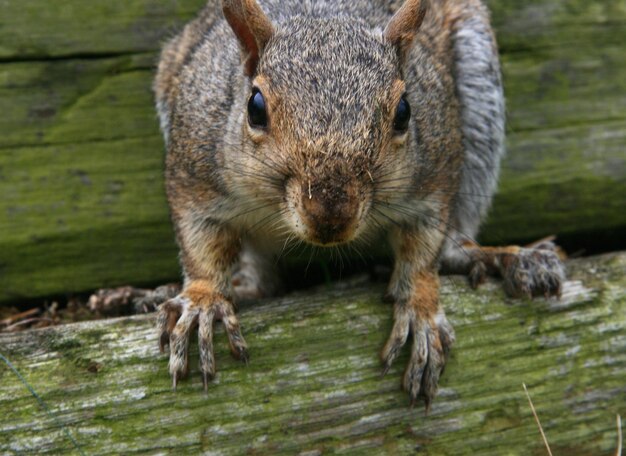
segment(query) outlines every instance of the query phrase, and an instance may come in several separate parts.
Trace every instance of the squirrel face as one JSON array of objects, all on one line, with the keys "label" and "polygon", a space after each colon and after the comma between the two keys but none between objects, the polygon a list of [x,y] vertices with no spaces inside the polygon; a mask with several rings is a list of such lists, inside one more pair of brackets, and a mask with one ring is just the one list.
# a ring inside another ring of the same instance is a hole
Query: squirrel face
[{"label": "squirrel face", "polygon": [[268,209],[271,217],[277,206],[287,233],[310,243],[327,246],[351,241],[391,222],[399,224],[412,216],[404,211],[386,211],[390,204],[401,203],[408,193],[397,189],[412,186],[416,173],[416,123],[411,121],[411,111],[406,95],[402,72],[403,62],[425,14],[425,8],[419,0],[407,0],[381,33],[355,17],[322,18],[296,16],[283,19],[284,23],[272,24],[255,0],[223,0],[224,14],[240,45],[246,85],[238,90],[240,113],[235,113],[229,127],[231,141],[239,144],[224,155],[226,178],[238,199]]},{"label": "squirrel face", "polygon": [[[372,228],[370,209],[382,178],[408,172],[403,164],[410,119],[410,107],[405,97],[398,56],[395,48],[384,41],[381,32],[375,33],[364,24],[335,19],[312,19],[295,18],[290,21],[288,32],[277,29],[265,47],[245,95],[248,99],[240,116],[244,147],[237,169],[246,168],[250,175],[263,174],[278,184],[267,189],[266,197],[279,199],[285,223],[299,238],[308,242],[326,246],[350,241]],[[237,183],[240,188],[248,185],[257,195],[260,191],[258,181],[241,175]]]}]

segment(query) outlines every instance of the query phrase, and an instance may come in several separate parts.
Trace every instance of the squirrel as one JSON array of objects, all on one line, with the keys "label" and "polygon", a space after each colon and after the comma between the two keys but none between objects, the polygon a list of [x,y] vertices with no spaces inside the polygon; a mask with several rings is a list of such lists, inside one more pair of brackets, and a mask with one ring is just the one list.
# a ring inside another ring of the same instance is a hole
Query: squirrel
[{"label": "squirrel", "polygon": [[165,171],[166,189],[184,276],[182,292],[160,306],[157,321],[161,351],[169,345],[169,369],[174,386],[188,371],[189,334],[198,330],[200,367],[205,389],[216,373],[213,349],[213,322],[222,320],[233,356],[248,362],[248,349],[235,312],[237,299],[272,295],[278,288],[271,258],[292,241],[328,247],[349,243],[369,243],[386,234],[395,259],[387,296],[392,300],[394,324],[381,355],[385,373],[411,335],[410,356],[402,381],[412,404],[421,398],[429,408],[456,335],[439,303],[439,270],[467,274],[475,287],[489,274],[502,276],[506,292],[513,296],[559,296],[566,273],[554,246],[549,240],[532,246],[481,247],[473,239],[496,191],[500,160],[504,152],[505,106],[497,47],[486,6],[479,0],[209,0],[205,8],[162,51],[154,86],[158,114],[167,149]]}]

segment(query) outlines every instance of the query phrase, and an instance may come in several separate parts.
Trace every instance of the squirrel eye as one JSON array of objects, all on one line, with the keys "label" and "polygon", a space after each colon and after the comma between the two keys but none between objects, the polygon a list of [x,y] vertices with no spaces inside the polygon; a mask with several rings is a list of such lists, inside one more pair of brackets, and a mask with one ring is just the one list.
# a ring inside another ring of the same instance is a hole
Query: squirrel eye
[{"label": "squirrel eye", "polygon": [[267,115],[264,97],[258,88],[254,88],[251,96],[248,102],[247,108],[248,110],[248,121],[251,127],[256,128],[263,128],[267,127]]},{"label": "squirrel eye", "polygon": [[398,104],[394,120],[394,129],[396,133],[402,133],[406,132],[408,128],[408,124],[411,116],[411,111],[410,106],[404,95]]}]

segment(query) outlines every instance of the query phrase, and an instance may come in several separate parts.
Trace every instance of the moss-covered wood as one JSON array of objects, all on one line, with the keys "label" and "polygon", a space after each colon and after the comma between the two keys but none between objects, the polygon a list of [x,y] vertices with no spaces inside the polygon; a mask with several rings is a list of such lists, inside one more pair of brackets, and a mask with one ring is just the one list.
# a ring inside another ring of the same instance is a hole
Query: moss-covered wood
[{"label": "moss-covered wood", "polygon": [[425,417],[421,406],[411,411],[407,395],[400,390],[400,378],[407,353],[403,354],[386,377],[380,378],[381,368],[377,355],[392,324],[391,307],[380,300],[384,287],[356,280],[325,289],[314,290],[244,306],[239,316],[252,354],[248,367],[229,356],[225,334],[219,329],[215,338],[219,375],[205,395],[197,366],[197,348],[192,351],[191,376],[173,393],[167,369],[167,357],[158,353],[153,316],[74,324],[55,328],[0,335],[0,353],[10,360],[48,407],[52,416],[47,414],[12,371],[0,361],[0,454],[78,454],[64,431],[69,431],[85,454],[270,454],[408,454],[449,455],[547,455],[521,384],[526,382],[555,455],[614,455],[617,445],[616,413],[626,416],[626,253],[568,262],[571,281],[561,301],[537,299],[531,302],[507,299],[494,281],[473,292],[461,277],[443,279],[443,301],[458,338],[430,415]]},{"label": "moss-covered wood", "polygon": [[[176,253],[163,191],[162,172],[163,150],[149,88],[160,42],[195,14],[205,0],[166,1],[116,0],[86,3],[82,0],[7,0],[2,3],[0,18],[0,233],[0,302],[123,284],[163,283],[177,277]],[[489,0],[502,52],[509,117],[508,156],[504,163],[500,191],[482,237],[486,244],[535,239],[546,234],[606,236],[626,227],[626,59],[626,0],[535,0],[527,2]]]}]

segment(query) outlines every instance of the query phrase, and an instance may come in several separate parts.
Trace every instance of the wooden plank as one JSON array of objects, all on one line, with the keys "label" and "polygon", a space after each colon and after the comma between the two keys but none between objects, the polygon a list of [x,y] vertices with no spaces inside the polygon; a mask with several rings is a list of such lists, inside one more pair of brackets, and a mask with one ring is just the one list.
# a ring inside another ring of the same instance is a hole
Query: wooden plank
[{"label": "wooden plank", "polygon": [[468,290],[464,277],[444,278],[442,300],[458,337],[430,415],[426,417],[420,407],[410,410],[407,397],[399,388],[406,350],[384,379],[377,355],[391,326],[391,307],[379,301],[385,287],[357,279],[328,288],[299,293],[242,307],[240,318],[253,357],[247,367],[229,356],[224,332],[216,332],[217,379],[205,395],[197,366],[197,350],[193,344],[190,379],[179,384],[177,393],[171,390],[166,357],[158,354],[153,315],[83,323],[20,333],[0,334],[0,352],[12,363],[51,411],[49,416],[13,372],[0,360],[0,453],[65,454],[77,452],[60,426],[71,434],[85,454],[246,454],[343,454],[409,454],[484,455],[546,454],[521,385],[527,384],[554,455],[614,455],[617,446],[616,413],[626,414],[626,252],[567,263],[572,278],[562,300],[519,301],[505,298],[498,283],[490,283],[476,291]]},{"label": "wooden plank", "polygon": [[3,197],[0,203],[0,283],[3,289],[0,300],[17,300],[30,297],[92,289],[99,283],[113,285],[126,282],[155,283],[178,277],[175,245],[167,211],[162,179],[163,147],[152,103],[151,82],[154,54],[135,55],[92,60],[72,59],[53,61],[1,64],[0,110],[12,114],[0,119],[0,128],[8,133],[0,138],[0,186]]},{"label": "wooden plank", "polygon": [[163,39],[167,37],[175,29],[194,16],[205,2],[201,0],[112,0],[93,2],[83,2],[79,0],[60,0],[53,3],[43,3],[39,0],[7,0],[2,2],[2,13],[0,17],[0,59],[7,61],[14,60],[28,60],[65,57],[70,56],[92,56],[116,54],[123,54],[156,50]]},{"label": "wooden plank", "polygon": [[584,233],[618,232],[626,228],[626,171],[626,121],[597,124],[590,123],[565,128],[509,134],[509,153],[502,170],[500,187],[487,221],[482,230],[481,239],[485,244],[502,244],[521,239],[533,240],[551,233],[564,237]]},{"label": "wooden plank", "polygon": [[593,233],[616,233],[626,228],[625,208],[626,171],[626,70],[624,38],[626,34],[626,1],[587,2],[571,0],[512,2],[493,0],[488,2],[492,12],[502,57],[507,106],[507,157],[503,163],[500,188],[488,220],[482,231],[481,240],[487,243],[505,243],[517,239],[528,240],[552,233],[567,237],[581,232],[593,238]]},{"label": "wooden plank", "polygon": [[[164,193],[160,179],[162,162],[161,143],[157,137],[20,149],[18,158],[13,159],[19,171],[7,176],[10,186],[3,199],[8,215],[0,243],[2,297],[11,299],[88,289],[98,282],[112,285],[128,281],[149,283],[167,280],[178,276],[175,245],[168,218]],[[89,153],[89,159],[76,161],[76,154]],[[47,163],[41,168],[38,163]]]},{"label": "wooden plank", "polygon": [[[96,4],[75,0],[60,0],[46,5],[34,0],[5,0],[0,18],[0,201],[0,302],[80,291],[121,284],[156,284],[173,280],[178,276],[173,238],[163,192],[162,171],[163,152],[150,87],[160,40],[194,14],[204,1],[118,0]],[[517,2],[490,0],[501,48],[508,108],[508,156],[504,162],[499,195],[480,239],[486,243],[507,243],[555,234],[566,236],[609,237],[626,228],[626,81],[625,0],[569,0]]]}]

